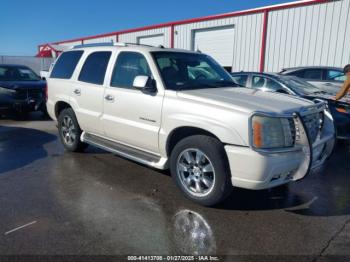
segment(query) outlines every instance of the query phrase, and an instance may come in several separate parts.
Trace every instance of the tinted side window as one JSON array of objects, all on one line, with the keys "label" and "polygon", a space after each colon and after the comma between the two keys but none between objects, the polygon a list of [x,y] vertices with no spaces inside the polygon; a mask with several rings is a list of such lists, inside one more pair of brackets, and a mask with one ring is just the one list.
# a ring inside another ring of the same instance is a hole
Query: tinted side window
[{"label": "tinted side window", "polygon": [[267,79],[263,77],[258,76],[254,76],[252,79],[252,88],[261,88],[265,86],[266,82]]},{"label": "tinted side window", "polygon": [[323,70],[319,69],[307,69],[309,70],[304,70],[304,74],[303,78],[313,80],[322,80],[322,76]]},{"label": "tinted side window", "polygon": [[300,70],[298,71],[294,71],[290,73],[287,73],[287,75],[295,76],[297,77],[304,78],[305,70]]},{"label": "tinted side window", "polygon": [[50,78],[70,79],[71,78],[76,66],[78,63],[83,53],[83,51],[68,51],[70,52],[65,52],[61,54],[56,63],[51,73]]},{"label": "tinted side window", "polygon": [[235,83],[240,84],[238,85],[244,86],[246,87],[248,76],[249,75],[235,75],[233,76],[232,76]]},{"label": "tinted side window", "polygon": [[142,75],[151,77],[151,72],[146,59],[142,54],[133,52],[121,52],[118,56],[113,72],[111,82],[111,86],[116,87],[133,88],[133,82],[136,76]]},{"label": "tinted side window", "polygon": [[111,54],[111,52],[94,52],[89,55],[85,61],[85,62],[81,70],[78,80],[81,81],[89,83],[102,85],[104,80],[105,74]]},{"label": "tinted side window", "polygon": [[283,88],[280,84],[275,81],[271,79],[259,76],[254,76],[252,80],[252,87],[255,88],[266,88],[270,90],[277,91],[283,89]]}]

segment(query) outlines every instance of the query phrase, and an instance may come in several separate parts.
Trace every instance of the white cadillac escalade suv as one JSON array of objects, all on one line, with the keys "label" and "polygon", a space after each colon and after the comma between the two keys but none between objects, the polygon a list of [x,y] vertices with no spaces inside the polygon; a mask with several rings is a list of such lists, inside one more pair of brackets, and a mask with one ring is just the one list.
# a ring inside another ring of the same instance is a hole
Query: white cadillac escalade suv
[{"label": "white cadillac escalade suv", "polygon": [[65,148],[70,151],[82,151],[90,144],[146,165],[161,169],[169,168],[176,183],[186,196],[200,204],[210,206],[218,203],[228,196],[233,187],[252,189],[266,189],[301,179],[312,170],[323,164],[334,148],[334,128],[332,118],[323,102],[312,102],[283,94],[269,93],[239,87],[225,70],[208,55],[181,50],[118,43],[114,44],[77,46],[61,54],[50,73],[48,80],[48,95],[47,106],[50,116],[57,121],[60,138]]}]

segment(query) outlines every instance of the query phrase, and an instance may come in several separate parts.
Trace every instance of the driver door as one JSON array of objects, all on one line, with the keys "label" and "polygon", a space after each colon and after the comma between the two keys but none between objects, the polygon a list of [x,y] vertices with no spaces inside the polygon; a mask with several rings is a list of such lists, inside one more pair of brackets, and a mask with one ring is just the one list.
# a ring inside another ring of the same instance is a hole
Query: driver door
[{"label": "driver door", "polygon": [[147,60],[143,54],[136,52],[123,51],[118,54],[111,77],[111,82],[106,86],[104,97],[104,110],[102,118],[102,124],[106,137],[114,141],[136,148],[153,153],[159,154],[158,142],[158,138],[161,122],[161,114],[163,95],[156,91],[153,93],[145,93],[133,87],[133,82],[136,76],[141,75],[152,77],[152,73]]}]

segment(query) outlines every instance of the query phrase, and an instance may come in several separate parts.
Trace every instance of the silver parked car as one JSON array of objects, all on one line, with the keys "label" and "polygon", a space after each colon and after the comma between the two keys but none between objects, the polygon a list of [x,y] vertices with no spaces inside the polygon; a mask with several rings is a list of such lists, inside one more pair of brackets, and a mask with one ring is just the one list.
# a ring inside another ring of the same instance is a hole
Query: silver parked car
[{"label": "silver parked car", "polygon": [[286,68],[281,71],[280,74],[294,76],[301,78],[314,85],[326,92],[332,94],[336,94],[339,90],[346,78],[343,72],[343,68],[333,67],[329,67],[321,66],[317,67],[313,66],[303,67]]}]

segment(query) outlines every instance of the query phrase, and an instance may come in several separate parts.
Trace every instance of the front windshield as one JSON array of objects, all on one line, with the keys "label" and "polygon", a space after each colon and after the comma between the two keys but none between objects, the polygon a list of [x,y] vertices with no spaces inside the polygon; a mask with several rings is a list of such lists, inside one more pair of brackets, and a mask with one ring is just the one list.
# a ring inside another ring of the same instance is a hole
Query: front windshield
[{"label": "front windshield", "polygon": [[40,80],[40,77],[37,75],[30,69],[26,67],[12,66],[0,66],[0,81],[35,81]]},{"label": "front windshield", "polygon": [[323,93],[323,91],[305,81],[293,76],[281,76],[281,81],[288,87],[298,94],[302,95],[321,94]]},{"label": "front windshield", "polygon": [[152,52],[153,56],[162,77],[164,83],[167,89],[176,90],[184,90],[204,88],[233,87],[238,86],[231,77],[217,62],[207,55],[190,53],[174,52]]}]

